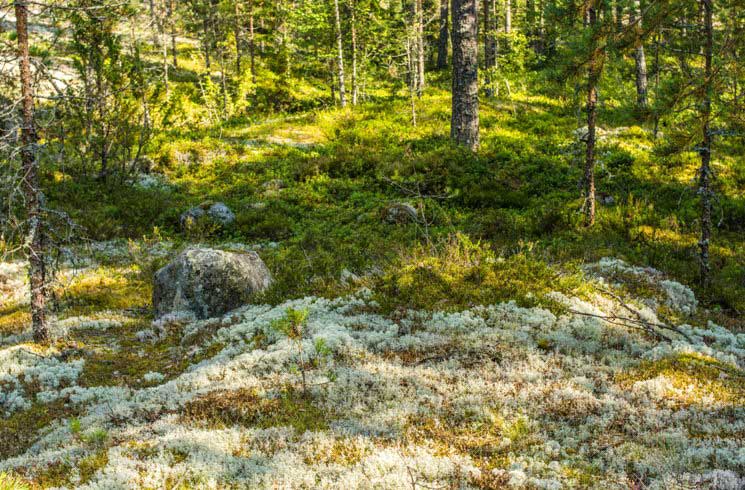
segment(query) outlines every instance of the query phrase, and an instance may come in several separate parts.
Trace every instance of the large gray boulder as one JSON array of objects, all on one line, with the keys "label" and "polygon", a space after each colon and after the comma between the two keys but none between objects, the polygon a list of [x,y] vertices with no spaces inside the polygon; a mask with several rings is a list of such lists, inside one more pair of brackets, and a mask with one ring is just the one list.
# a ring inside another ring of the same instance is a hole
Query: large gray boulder
[{"label": "large gray boulder", "polygon": [[247,303],[254,294],[268,288],[272,281],[270,272],[256,252],[235,253],[206,248],[192,248],[181,253],[170,263],[155,273],[153,295],[153,304],[157,318],[172,313],[193,313],[196,318],[202,319],[218,316]]}]

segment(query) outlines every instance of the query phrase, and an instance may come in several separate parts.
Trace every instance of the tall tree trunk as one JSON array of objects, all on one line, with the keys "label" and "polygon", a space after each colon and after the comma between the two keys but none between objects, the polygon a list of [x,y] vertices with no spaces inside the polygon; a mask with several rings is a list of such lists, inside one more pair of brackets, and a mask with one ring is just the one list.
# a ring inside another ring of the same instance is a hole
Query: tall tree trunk
[{"label": "tall tree trunk", "polygon": [[235,45],[236,67],[236,71],[239,75],[241,73],[242,51],[241,40],[242,42],[242,33],[241,24],[242,17],[240,11],[240,0],[234,0],[234,21],[233,25],[234,29]]},{"label": "tall tree trunk", "polygon": [[[635,33],[635,50],[634,54],[635,64],[635,71],[637,98],[637,107],[641,109],[646,109],[648,104],[647,93],[648,89],[647,68],[645,53],[643,42],[641,35],[643,18],[642,20],[640,16],[634,27]],[[635,0],[631,10],[631,22],[634,23],[636,14],[642,16],[642,10],[640,0]]]},{"label": "tall tree trunk", "polygon": [[494,91],[492,86],[491,73],[492,69],[496,66],[496,25],[494,13],[494,0],[483,0],[483,6],[484,28],[484,58],[486,95],[489,97],[493,96]]},{"label": "tall tree trunk", "polygon": [[407,37],[406,42],[406,48],[407,64],[409,75],[408,85],[409,91],[412,126],[416,127],[417,123],[416,104],[416,87],[417,83],[416,64],[412,47],[412,41],[410,37]]},{"label": "tall tree trunk", "polygon": [[[160,11],[161,5],[164,7],[165,12],[161,11],[156,14],[153,10],[153,20],[157,29],[157,43],[161,51],[162,61],[162,69],[163,81],[166,97],[169,95],[169,70],[168,41],[167,24],[169,17],[169,12],[170,8],[168,0],[164,0],[163,4],[158,5]],[[155,8],[151,1],[151,8]],[[165,14],[165,19],[160,15]]]},{"label": "tall tree trunk", "polygon": [[528,45],[535,49],[535,43],[536,39],[535,32],[535,0],[525,0],[525,4],[524,31],[527,37]]},{"label": "tall tree trunk", "polygon": [[174,0],[167,0],[168,9],[167,10],[169,29],[170,27],[170,37],[172,57],[172,63],[174,68],[178,68],[177,49],[176,30],[174,14],[175,14],[175,5]]},{"label": "tall tree trunk", "polygon": [[[203,47],[205,58],[205,64],[207,69],[211,68],[210,45],[210,28],[209,15],[205,15],[203,22]],[[207,8],[210,9],[212,8],[209,2],[207,4]]]},{"label": "tall tree trunk", "polygon": [[512,28],[512,4],[511,0],[505,0],[505,33],[510,35]]},{"label": "tall tree trunk", "polygon": [[476,0],[452,0],[452,9],[453,29],[452,33],[453,47],[452,113],[451,120],[451,139],[457,143],[465,146],[474,151],[478,148],[479,142],[478,78],[478,25]]},{"label": "tall tree trunk", "polygon": [[653,136],[655,140],[658,138],[660,114],[659,113],[659,87],[661,67],[660,64],[659,48],[660,44],[660,31],[658,26],[658,28],[655,40],[655,65],[654,88],[654,97],[655,101],[653,115],[654,113],[654,119]]},{"label": "tall tree trunk", "polygon": [[357,51],[356,13],[356,7],[355,0],[351,0],[351,32],[352,54],[352,105],[357,105],[359,93],[358,80]]},{"label": "tall tree trunk", "polygon": [[165,25],[161,23],[160,36],[160,40],[162,53],[163,71],[163,79],[166,95],[167,98],[169,94],[169,74],[168,43],[168,39],[167,34],[165,29]]},{"label": "tall tree trunk", "polygon": [[338,51],[337,56],[337,69],[339,85],[339,90],[340,104],[342,108],[346,106],[346,98],[343,53],[343,45],[340,14],[339,4],[339,0],[334,0],[335,29],[337,48]]},{"label": "tall tree trunk", "polygon": [[[586,226],[592,226],[595,222],[596,207],[595,190],[595,160],[597,105],[597,86],[599,82],[602,65],[601,53],[596,37],[598,33],[593,31],[588,68],[587,113],[587,125],[586,156],[584,172],[584,186],[585,198],[584,209]],[[596,0],[590,0],[591,4],[588,10],[588,24],[590,29],[597,30],[597,17]]]},{"label": "tall tree trunk", "polygon": [[615,4],[615,28],[617,33],[622,32],[623,28],[623,0],[614,0]]},{"label": "tall tree trunk", "polygon": [[248,6],[249,8],[249,45],[250,67],[252,79],[252,83],[256,84],[255,50],[255,42],[254,19],[254,7],[253,9],[254,2],[253,0],[249,0]]},{"label": "tall tree trunk", "polygon": [[448,63],[449,28],[449,0],[440,0],[440,11],[439,34],[437,60],[437,67],[439,71],[447,67]]},{"label": "tall tree trunk", "polygon": [[424,21],[422,0],[415,0],[415,39],[416,55],[417,83],[416,87],[417,97],[422,98],[425,82],[425,57],[424,34]]},{"label": "tall tree trunk", "polygon": [[704,73],[704,83],[703,98],[701,106],[702,132],[703,139],[700,151],[701,161],[701,166],[699,170],[699,187],[698,192],[701,197],[701,237],[699,243],[701,265],[700,263],[701,282],[705,287],[709,287],[711,270],[709,251],[712,232],[712,200],[713,196],[712,183],[713,176],[711,169],[712,137],[710,126],[713,91],[713,0],[700,0],[704,10],[704,56],[705,60]]},{"label": "tall tree trunk", "polygon": [[536,52],[539,54],[544,54],[546,47],[546,40],[545,17],[545,9],[544,0],[539,0],[538,5],[538,36]]},{"label": "tall tree trunk", "polygon": [[28,33],[28,8],[25,0],[15,0],[14,2],[22,100],[22,125],[21,129],[22,143],[21,158],[23,179],[22,184],[29,227],[29,238],[27,242],[27,253],[29,264],[29,272],[33,337],[36,342],[49,342],[49,333],[46,321],[46,291],[44,234],[41,204],[42,199],[38,174],[38,161],[36,157],[36,149],[37,139],[34,118],[34,99],[30,63]]}]

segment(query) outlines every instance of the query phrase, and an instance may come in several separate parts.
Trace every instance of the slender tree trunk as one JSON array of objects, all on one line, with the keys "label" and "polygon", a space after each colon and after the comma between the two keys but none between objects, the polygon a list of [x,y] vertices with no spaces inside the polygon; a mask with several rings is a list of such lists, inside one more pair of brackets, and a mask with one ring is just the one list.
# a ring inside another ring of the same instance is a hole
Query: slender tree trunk
[{"label": "slender tree trunk", "polygon": [[512,4],[511,0],[505,0],[505,33],[510,35],[512,28]]},{"label": "slender tree trunk", "polygon": [[704,73],[704,85],[703,98],[701,106],[702,132],[703,139],[700,151],[701,161],[701,166],[699,170],[699,187],[698,192],[701,197],[701,237],[699,242],[701,266],[701,281],[705,288],[709,286],[711,272],[709,251],[712,232],[712,202],[713,196],[712,183],[713,177],[711,169],[712,135],[710,128],[712,98],[713,94],[713,0],[700,0],[704,10],[704,56],[705,60]]},{"label": "slender tree trunk", "polygon": [[[157,29],[157,42],[161,51],[162,61],[162,67],[163,81],[166,97],[169,95],[169,67],[168,44],[167,23],[169,16],[168,12],[170,9],[168,0],[165,0],[164,4],[165,10],[165,19],[160,16],[163,12],[158,12],[157,16],[153,10],[153,20]],[[153,2],[151,2],[151,8],[154,9]],[[159,2],[159,11],[161,5]]]},{"label": "slender tree trunk", "polygon": [[439,34],[437,60],[437,67],[439,71],[446,68],[448,64],[449,27],[449,0],[440,0],[440,11]]},{"label": "slender tree trunk", "polygon": [[494,0],[483,0],[484,50],[485,82],[485,92],[488,97],[492,97],[494,91],[492,86],[491,73],[492,69],[496,66],[496,26],[495,19],[493,15],[494,5]]},{"label": "slender tree trunk", "polygon": [[409,91],[412,124],[415,128],[417,124],[416,103],[416,88],[417,84],[416,65],[413,54],[412,41],[408,36],[406,42],[406,46],[407,64],[409,75],[408,85]]},{"label": "slender tree trunk", "polygon": [[535,49],[536,45],[535,26],[535,0],[525,0],[525,4],[524,31],[527,37],[528,45]]},{"label": "slender tree trunk", "polygon": [[357,51],[356,13],[356,7],[355,0],[351,0],[351,31],[352,53],[352,105],[357,105],[359,93],[358,80]]},{"label": "slender tree trunk", "polygon": [[252,79],[252,83],[256,83],[255,51],[255,42],[254,19],[254,15],[253,0],[249,0],[248,6],[249,8],[249,45],[250,67]]},{"label": "slender tree trunk", "polygon": [[496,31],[494,12],[494,0],[483,0],[483,9],[484,43],[484,56],[486,69],[496,65],[495,55]]},{"label": "slender tree trunk", "polygon": [[[265,53],[265,42],[263,37],[262,37],[259,44],[259,50],[262,57]],[[264,33],[264,26],[265,28],[263,16],[262,18],[261,16],[259,19],[259,27],[262,33],[263,31]]]},{"label": "slender tree trunk", "polygon": [[168,20],[170,31],[170,37],[172,57],[172,63],[174,68],[178,68],[177,49],[176,30],[174,17],[175,11],[174,12],[175,7],[174,0],[167,0],[168,10],[167,9]]},{"label": "slender tree trunk", "polygon": [[614,0],[615,4],[615,28],[617,33],[622,32],[623,28],[623,5],[622,0]]},{"label": "slender tree trunk", "polygon": [[451,139],[457,143],[465,146],[474,151],[478,149],[479,141],[478,79],[478,25],[476,0],[452,0],[453,32],[452,30],[453,50],[452,109],[451,126]]},{"label": "slender tree trunk", "polygon": [[[205,64],[207,69],[211,68],[210,45],[210,28],[209,15],[205,15],[203,22],[203,46],[205,58]],[[211,10],[211,6],[208,1],[207,8]]]},{"label": "slender tree trunk", "polygon": [[424,24],[422,0],[415,0],[415,40],[416,54],[417,82],[416,89],[417,95],[420,99],[423,94],[425,82],[425,57],[424,34]]},{"label": "slender tree trunk", "polygon": [[658,138],[659,124],[660,117],[658,104],[659,98],[659,86],[661,69],[659,52],[660,38],[660,32],[658,27],[655,42],[655,66],[654,89],[654,96],[655,100],[654,109],[654,121],[653,136],[655,140]]},{"label": "slender tree trunk", "polygon": [[[637,92],[637,107],[640,109],[646,109],[648,105],[647,94],[648,89],[647,68],[645,53],[643,42],[641,35],[642,25],[642,19],[640,18],[634,27],[635,31],[635,51],[634,55],[635,63],[636,88]],[[639,0],[635,0],[631,10],[631,22],[634,23],[636,14],[642,15],[642,9]]]},{"label": "slender tree trunk", "polygon": [[[600,77],[602,62],[596,38],[597,33],[593,31],[591,50],[588,70],[587,111],[587,126],[586,157],[584,173],[585,198],[584,209],[586,226],[592,226],[595,222],[596,207],[595,190],[595,160],[597,105],[597,87]],[[597,13],[595,1],[591,0],[592,4],[588,10],[588,26],[593,30],[597,28]]]},{"label": "slender tree trunk", "polygon": [[28,33],[28,8],[25,0],[14,0],[22,102],[22,125],[21,130],[22,148],[21,153],[23,181],[22,186],[29,227],[29,238],[27,242],[27,253],[29,264],[29,272],[33,337],[36,342],[45,343],[49,341],[49,333],[46,321],[46,284],[44,238],[41,203],[42,198],[38,174],[38,161],[36,157],[36,149],[37,139],[34,118],[34,99],[30,63]]},{"label": "slender tree trunk", "polygon": [[234,30],[235,44],[236,66],[236,71],[239,75],[241,73],[242,53],[242,48],[241,44],[242,40],[241,25],[242,25],[241,21],[242,17],[240,11],[240,0],[235,0],[234,7]]},{"label": "slender tree trunk", "polygon": [[337,69],[339,85],[339,90],[340,104],[342,108],[346,106],[346,98],[343,53],[343,45],[340,14],[339,4],[339,0],[334,0],[335,29],[337,48],[338,51],[337,56]]},{"label": "slender tree trunk", "polygon": [[169,70],[168,47],[168,39],[164,24],[161,29],[160,36],[160,40],[162,53],[163,63],[163,79],[166,95],[167,98],[170,92],[169,89]]},{"label": "slender tree trunk", "polygon": [[545,17],[545,7],[544,0],[539,0],[538,5],[538,34],[537,47],[536,52],[539,54],[544,54],[546,49],[546,40]]}]

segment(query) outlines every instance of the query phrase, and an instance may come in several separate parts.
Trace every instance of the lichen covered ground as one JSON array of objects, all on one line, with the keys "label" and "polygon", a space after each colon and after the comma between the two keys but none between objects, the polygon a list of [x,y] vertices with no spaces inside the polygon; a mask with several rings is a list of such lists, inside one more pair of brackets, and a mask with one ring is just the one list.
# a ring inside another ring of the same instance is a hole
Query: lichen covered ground
[{"label": "lichen covered ground", "polygon": [[[0,283],[4,299],[0,312],[0,487],[157,488],[694,488],[741,489],[745,481],[745,337],[705,319],[691,290],[656,271],[609,258],[585,267],[582,299],[557,290],[546,294],[545,307],[520,307],[514,301],[444,312],[385,307],[378,293],[360,284],[350,295],[332,298],[308,297],[271,305],[248,305],[219,318],[193,322],[175,317],[153,321],[148,308],[149,286],[135,266],[89,260],[64,272],[65,294],[57,298],[59,314],[53,325],[56,341],[48,348],[31,344],[26,320],[12,321],[25,311],[23,263],[0,264]],[[285,335],[276,325],[302,311],[301,338]],[[97,249],[117,254],[117,244],[96,244]]]}]

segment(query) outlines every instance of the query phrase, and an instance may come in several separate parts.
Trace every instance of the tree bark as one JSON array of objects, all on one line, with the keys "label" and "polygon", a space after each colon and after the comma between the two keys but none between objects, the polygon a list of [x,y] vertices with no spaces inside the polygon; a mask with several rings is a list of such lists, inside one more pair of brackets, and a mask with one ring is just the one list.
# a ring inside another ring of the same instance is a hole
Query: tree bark
[{"label": "tree bark", "polygon": [[[203,46],[205,58],[205,65],[208,70],[211,66],[210,48],[210,44],[209,37],[210,39],[209,28],[210,30],[209,21],[209,16],[205,15],[203,22]],[[207,9],[211,9],[211,6],[208,1]]]},{"label": "tree bark", "polygon": [[615,0],[615,28],[617,33],[621,33],[623,30],[623,5],[622,0]]},{"label": "tree bark", "polygon": [[495,16],[493,15],[494,5],[494,0],[483,0],[484,31],[484,58],[486,95],[490,98],[493,94],[493,88],[491,85],[490,71],[496,66],[496,27]]},{"label": "tree bark", "polygon": [[496,66],[496,46],[497,40],[496,36],[497,32],[497,20],[494,14],[494,0],[484,0],[483,6],[484,12],[484,27],[485,31],[484,36],[485,58],[485,64],[487,68],[490,68]]},{"label": "tree bark", "polygon": [[699,242],[700,252],[700,266],[701,282],[704,287],[709,287],[711,274],[709,253],[712,230],[712,202],[713,196],[712,183],[713,177],[711,169],[712,135],[710,128],[711,110],[713,91],[713,0],[700,0],[704,10],[704,55],[705,59],[703,97],[701,108],[702,130],[703,141],[700,149],[701,165],[699,172],[699,187],[698,192],[701,197],[701,237]]},{"label": "tree bark", "polygon": [[338,52],[337,57],[337,70],[339,86],[339,90],[340,104],[342,108],[346,106],[346,98],[343,53],[343,45],[340,14],[339,4],[339,0],[334,0],[335,29],[337,48]]},{"label": "tree bark", "polygon": [[248,6],[249,10],[249,45],[250,67],[252,79],[252,83],[256,83],[255,51],[255,44],[254,21],[254,15],[253,0],[249,0]]},{"label": "tree bark", "polygon": [[479,141],[478,75],[478,25],[476,0],[452,0],[453,31],[452,29],[453,51],[452,109],[451,124],[451,139],[458,144],[463,145],[474,151],[478,149]]},{"label": "tree bark", "polygon": [[351,0],[351,32],[352,54],[352,105],[357,105],[359,93],[358,80],[357,51],[356,13],[356,7],[355,0]]},{"label": "tree bark", "polygon": [[241,25],[242,25],[241,21],[242,17],[240,11],[240,0],[234,0],[234,22],[233,22],[235,42],[236,71],[239,75],[241,73],[242,55],[242,48],[241,43],[242,39],[241,30],[242,32]]},{"label": "tree bark", "polygon": [[36,152],[37,137],[34,119],[34,99],[30,63],[28,33],[28,8],[25,0],[14,0],[21,90],[22,94],[22,118],[21,137],[23,146],[21,151],[22,173],[22,187],[29,227],[27,245],[27,255],[29,263],[29,272],[33,337],[36,342],[45,343],[49,341],[49,333],[46,321],[46,281],[43,219],[41,205],[42,198],[38,174],[39,170]]},{"label": "tree bark", "polygon": [[174,0],[167,0],[168,10],[168,19],[170,30],[171,47],[172,57],[172,63],[174,68],[178,68],[177,50],[176,31],[174,15],[175,13],[175,7]]},{"label": "tree bark", "polygon": [[408,85],[410,102],[412,126],[416,127],[417,123],[416,104],[416,87],[417,83],[416,68],[416,63],[413,55],[412,42],[411,38],[407,36],[406,43],[407,64],[409,73]]},{"label": "tree bark", "polygon": [[448,4],[449,0],[440,0],[440,11],[439,34],[437,60],[437,66],[438,70],[445,69],[448,65],[449,26],[449,6]]},{"label": "tree bark", "polygon": [[505,33],[507,34],[511,33],[512,27],[512,5],[511,0],[505,0]]},{"label": "tree bark", "polygon": [[424,24],[422,0],[415,0],[415,36],[416,56],[417,82],[416,89],[417,95],[420,99],[423,94],[425,82],[425,61],[424,30]]},{"label": "tree bark", "polygon": [[[588,71],[587,110],[587,125],[586,156],[584,172],[585,201],[584,205],[585,219],[585,226],[594,226],[596,211],[595,184],[595,160],[597,105],[597,86],[599,82],[602,61],[596,37],[597,33],[593,31]],[[591,0],[591,4],[588,10],[588,25],[593,30],[597,28],[597,13],[595,1]]]},{"label": "tree bark", "polygon": [[[648,105],[648,99],[647,94],[648,90],[647,67],[643,40],[641,36],[642,24],[642,19],[640,18],[634,27],[635,31],[635,50],[634,54],[635,64],[635,71],[637,98],[637,107],[641,109],[646,109]],[[635,14],[642,15],[642,9],[639,0],[635,0],[631,10],[631,19],[632,24],[635,20]]]}]

